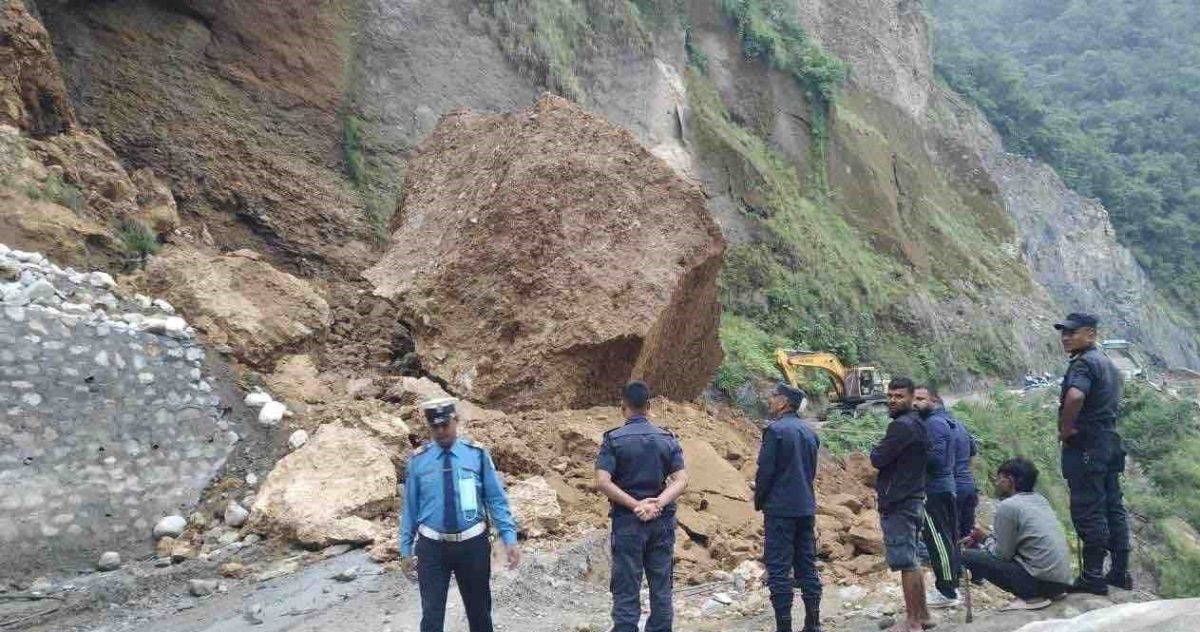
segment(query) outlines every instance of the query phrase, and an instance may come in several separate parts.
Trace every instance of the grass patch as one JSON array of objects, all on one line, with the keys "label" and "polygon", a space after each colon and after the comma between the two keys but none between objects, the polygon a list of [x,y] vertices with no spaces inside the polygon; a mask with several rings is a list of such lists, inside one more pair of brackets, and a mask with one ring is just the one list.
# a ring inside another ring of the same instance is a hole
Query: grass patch
[{"label": "grass patch", "polygon": [[356,116],[351,114],[343,116],[343,134],[342,139],[343,157],[348,177],[357,187],[366,184],[367,173],[362,141],[362,121]]},{"label": "grass patch", "polygon": [[502,49],[528,74],[551,90],[579,103],[587,103],[586,84],[583,74],[584,61],[597,50],[594,42],[618,43],[631,50],[644,51],[649,49],[652,38],[647,21],[662,26],[679,15],[680,6],[677,0],[658,2],[650,0],[489,0],[482,4],[494,19],[498,29],[497,36]]},{"label": "grass patch", "polygon": [[119,225],[117,231],[118,240],[122,249],[129,257],[144,261],[146,257],[158,253],[161,247],[157,236],[151,228],[139,220],[125,219]]},{"label": "grass patch", "polygon": [[825,110],[835,101],[838,90],[846,78],[846,67],[841,61],[823,49],[801,26],[794,14],[793,5],[783,0],[717,0],[718,6],[735,21],[744,54],[750,59],[762,59],[772,67],[791,75],[805,88],[809,97],[819,110]]},{"label": "grass patch", "polygon": [[34,201],[46,201],[61,205],[77,213],[83,211],[86,206],[86,201],[82,190],[77,186],[64,180],[61,174],[51,173],[45,181],[37,185],[31,185],[26,191],[28,198]]}]

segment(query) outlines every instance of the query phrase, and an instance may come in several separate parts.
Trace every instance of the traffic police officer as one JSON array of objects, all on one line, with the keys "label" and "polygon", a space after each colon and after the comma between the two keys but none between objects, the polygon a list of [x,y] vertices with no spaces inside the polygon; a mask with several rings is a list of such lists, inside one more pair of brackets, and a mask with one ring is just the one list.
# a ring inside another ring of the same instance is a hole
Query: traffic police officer
[{"label": "traffic police officer", "polygon": [[[1130,537],[1127,516],[1123,503],[1119,477],[1124,470],[1125,454],[1116,426],[1122,384],[1119,370],[1096,345],[1098,319],[1091,314],[1073,313],[1054,327],[1059,331],[1063,348],[1071,357],[1062,383],[1059,413],[1059,438],[1062,443],[1062,473],[1068,484],[1072,522],[1083,544],[1080,575],[1075,584],[1075,591],[1107,595],[1109,585],[1132,589],[1132,581],[1129,573]],[[1105,553],[1111,556],[1110,572],[1104,575]]]},{"label": "traffic police officer", "polygon": [[757,463],[754,497],[755,508],[764,512],[765,552],[769,588],[778,632],[792,632],[793,570],[805,605],[805,621],[803,632],[820,632],[819,611],[822,588],[816,564],[815,511],[814,481],[817,468],[819,441],[814,431],[796,414],[805,398],[803,391],[781,382],[773,390],[768,400],[769,412],[774,419],[764,431]]},{"label": "traffic police officer", "polygon": [[494,522],[507,549],[508,567],[513,570],[520,561],[516,527],[492,459],[483,447],[457,435],[457,420],[454,398],[429,401],[421,405],[435,441],[416,449],[408,462],[399,543],[404,572],[411,577],[415,569],[422,602],[421,632],[442,632],[451,573],[455,576],[469,623],[470,632],[492,632],[490,577],[490,545],[487,517]]},{"label": "traffic police officer", "polygon": [[672,589],[673,555],[675,536],[675,501],[687,488],[687,478],[681,446],[673,434],[652,424],[647,417],[651,391],[643,381],[632,381],[623,390],[623,410],[627,420],[624,425],[606,432],[596,460],[596,487],[610,499],[612,569],[611,578],[613,632],[637,632],[641,613],[640,590],[644,571],[650,594],[650,613],[644,632],[669,632],[672,628],[673,612]]}]

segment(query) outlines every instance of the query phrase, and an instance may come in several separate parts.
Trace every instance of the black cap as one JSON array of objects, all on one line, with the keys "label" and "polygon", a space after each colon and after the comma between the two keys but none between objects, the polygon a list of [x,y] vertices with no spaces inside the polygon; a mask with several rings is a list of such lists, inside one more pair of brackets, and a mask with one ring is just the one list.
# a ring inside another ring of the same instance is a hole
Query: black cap
[{"label": "black cap", "polygon": [[776,385],[772,391],[771,395],[782,395],[786,397],[793,408],[798,408],[802,404],[806,397],[804,391],[791,385],[781,381]]},{"label": "black cap", "polygon": [[1067,315],[1066,319],[1063,322],[1054,324],[1055,329],[1061,331],[1074,331],[1084,327],[1096,328],[1099,323],[1098,318],[1094,315],[1083,313],[1072,313]]},{"label": "black cap", "polygon": [[424,412],[428,424],[432,426],[437,426],[444,425],[457,418],[455,405],[456,401],[454,398],[440,398],[421,403],[420,407]]}]

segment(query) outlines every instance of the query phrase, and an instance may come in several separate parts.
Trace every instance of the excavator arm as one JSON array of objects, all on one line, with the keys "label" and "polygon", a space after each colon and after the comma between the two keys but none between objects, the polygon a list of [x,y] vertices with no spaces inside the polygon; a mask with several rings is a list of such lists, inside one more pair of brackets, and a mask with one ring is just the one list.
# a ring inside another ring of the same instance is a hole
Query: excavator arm
[{"label": "excavator arm", "polygon": [[791,351],[780,348],[775,353],[777,364],[790,384],[799,388],[804,387],[803,369],[812,369],[821,371],[831,376],[839,400],[844,400],[846,395],[845,388],[845,381],[847,374],[847,370],[843,363],[833,354],[821,352]]}]

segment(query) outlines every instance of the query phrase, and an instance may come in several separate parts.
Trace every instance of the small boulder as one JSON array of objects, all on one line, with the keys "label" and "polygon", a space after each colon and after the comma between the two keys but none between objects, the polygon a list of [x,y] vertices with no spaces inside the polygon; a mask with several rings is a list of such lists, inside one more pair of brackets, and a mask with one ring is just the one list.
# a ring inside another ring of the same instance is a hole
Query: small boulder
[{"label": "small boulder", "polygon": [[302,429],[298,429],[289,436],[288,442],[289,446],[294,450],[301,448],[308,442],[309,438],[308,432]]},{"label": "small boulder", "polygon": [[156,546],[156,554],[161,558],[170,558],[171,553],[176,543],[175,538],[168,536],[164,536],[157,541]]},{"label": "small boulder", "polygon": [[263,406],[259,413],[258,420],[261,425],[272,426],[278,424],[283,418],[287,411],[285,405],[280,402],[274,401],[270,401]]},{"label": "small boulder", "polygon": [[171,551],[171,560],[176,563],[180,563],[197,557],[197,552],[194,547],[187,543],[181,542],[177,542]]},{"label": "small boulder", "polygon": [[222,577],[229,578],[243,578],[247,573],[247,569],[245,565],[237,562],[229,562],[220,567],[219,572]]},{"label": "small boulder", "polygon": [[155,526],[153,530],[153,534],[155,538],[169,537],[178,538],[187,527],[187,522],[184,517],[177,515],[163,517]]},{"label": "small boulder", "polygon": [[542,476],[534,476],[510,486],[507,492],[513,516],[520,532],[531,538],[540,537],[558,530],[563,516],[556,492]]},{"label": "small boulder", "polygon": [[103,289],[111,289],[115,287],[116,283],[112,276],[106,273],[98,271],[94,271],[89,276],[89,284],[95,287]]},{"label": "small boulder", "polygon": [[190,579],[188,585],[190,594],[197,597],[202,597],[210,595],[216,592],[219,587],[219,581],[214,579]]},{"label": "small boulder", "polygon": [[226,506],[224,514],[224,522],[227,526],[236,528],[242,526],[246,521],[249,515],[249,511],[236,502],[231,501]]},{"label": "small boulder", "polygon": [[263,391],[254,391],[247,394],[244,400],[244,404],[249,407],[256,408],[260,408],[271,402],[272,398],[270,394]]},{"label": "small boulder", "polygon": [[121,567],[121,558],[118,552],[108,551],[101,555],[97,564],[97,570],[104,572],[116,570]]},{"label": "small boulder", "polygon": [[351,582],[358,578],[358,571],[357,567],[349,567],[334,575],[333,579],[340,582]]},{"label": "small boulder", "polygon": [[884,552],[884,545],[882,533],[877,525],[868,525],[864,524],[853,527],[850,531],[849,536],[850,540],[854,545],[857,550],[863,553],[875,555],[882,555]]}]

